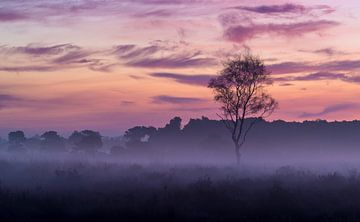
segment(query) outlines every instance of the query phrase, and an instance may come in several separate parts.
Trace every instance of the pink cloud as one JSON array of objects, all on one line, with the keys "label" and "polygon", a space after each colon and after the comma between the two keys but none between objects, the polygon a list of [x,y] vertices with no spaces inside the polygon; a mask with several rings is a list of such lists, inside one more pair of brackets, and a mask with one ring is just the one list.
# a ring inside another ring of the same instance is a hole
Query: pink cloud
[{"label": "pink cloud", "polygon": [[346,110],[357,108],[359,107],[359,104],[351,103],[340,103],[342,104],[337,104],[326,107],[320,112],[314,113],[305,112],[300,115],[299,117],[302,118],[317,117],[321,117],[325,115],[329,114]]},{"label": "pink cloud", "polygon": [[7,9],[1,8],[0,11],[0,22],[4,22],[15,21],[24,20],[28,18],[28,16],[27,16],[23,13],[11,10],[12,9]]},{"label": "pink cloud", "polygon": [[337,22],[325,20],[320,20],[318,21],[310,21],[297,23],[275,24],[274,23],[258,25],[254,24],[246,26],[241,25],[231,26],[225,29],[224,34],[223,33],[225,39],[234,42],[242,43],[243,42],[260,36],[266,34],[272,34],[280,36],[293,37],[298,37],[308,33],[316,32],[331,28],[340,24]]},{"label": "pink cloud", "polygon": [[286,3],[288,4],[274,5],[270,5],[248,6],[240,6],[232,7],[232,9],[237,9],[249,12],[261,14],[272,15],[277,15],[281,16],[287,14],[308,15],[327,14],[331,13],[335,11],[335,9],[329,6],[325,5],[306,6],[298,4]]},{"label": "pink cloud", "polygon": [[190,75],[174,73],[151,73],[150,76],[160,78],[164,78],[171,79],[175,81],[180,83],[192,85],[207,86],[209,82],[210,79],[214,77],[214,75],[206,75],[208,74],[202,75]]},{"label": "pink cloud", "polygon": [[165,95],[162,95],[158,96],[152,97],[154,103],[162,103],[179,104],[196,103],[202,102],[206,101],[206,100],[198,98],[192,97],[177,97]]},{"label": "pink cloud", "polygon": [[126,63],[126,65],[135,67],[152,68],[176,68],[197,67],[212,66],[217,64],[216,60],[217,59],[205,57],[207,58],[202,57],[198,57],[197,53],[192,53],[194,54],[174,54],[164,57],[156,58],[146,57],[138,59],[133,60]]},{"label": "pink cloud", "polygon": [[303,72],[314,71],[330,72],[335,71],[349,71],[347,72],[354,71],[360,69],[360,60],[336,60],[338,61],[324,62],[326,63],[315,64],[303,62],[286,62],[275,64],[269,65],[268,68],[271,72],[273,74],[287,74]]}]

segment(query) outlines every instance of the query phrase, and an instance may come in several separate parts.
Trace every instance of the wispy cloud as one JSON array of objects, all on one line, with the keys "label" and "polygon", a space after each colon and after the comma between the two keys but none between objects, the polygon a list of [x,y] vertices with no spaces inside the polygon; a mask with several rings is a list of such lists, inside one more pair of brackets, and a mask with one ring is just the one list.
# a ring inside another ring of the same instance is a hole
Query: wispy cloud
[{"label": "wispy cloud", "polygon": [[21,98],[13,95],[7,94],[0,94],[0,102],[9,101],[17,101],[21,100]]},{"label": "wispy cloud", "polygon": [[80,63],[78,64],[84,63],[82,64],[93,62],[96,60],[90,59],[92,60],[88,59],[91,54],[92,54],[91,52],[87,52],[83,50],[75,50],[77,51],[72,51],[67,53],[64,55],[54,59],[52,62],[56,64],[65,64]]},{"label": "wispy cloud", "polygon": [[305,52],[309,53],[320,54],[329,56],[338,55],[345,55],[346,53],[342,51],[334,49],[335,48],[328,47],[330,48],[325,48],[314,50],[299,50],[299,52]]},{"label": "wispy cloud", "polygon": [[345,74],[339,73],[320,72],[318,72],[316,73],[308,74],[309,75],[295,77],[294,80],[301,81],[305,81],[322,80],[327,80],[344,79],[348,77]]},{"label": "wispy cloud", "polygon": [[178,104],[196,103],[207,101],[205,100],[200,98],[186,97],[177,97],[165,95],[160,95],[158,96],[152,97],[153,102],[156,103],[161,103]]},{"label": "wispy cloud", "polygon": [[28,19],[28,16],[21,12],[14,11],[10,9],[2,8],[0,8],[0,22],[11,22],[15,21],[24,20]]},{"label": "wispy cloud", "polygon": [[230,7],[233,9],[237,9],[245,11],[250,12],[261,14],[274,15],[295,14],[300,15],[309,14],[313,15],[322,14],[327,14],[331,13],[335,11],[335,9],[331,7],[326,5],[304,6],[305,5],[286,3],[288,4],[274,5],[269,5],[247,6],[242,6]]},{"label": "wispy cloud", "polygon": [[326,115],[329,114],[346,110],[357,108],[359,107],[359,104],[351,103],[340,103],[342,104],[337,104],[326,107],[320,112],[311,113],[307,112],[302,113],[299,117],[302,118],[321,117]]},{"label": "wispy cloud", "polygon": [[322,31],[339,25],[339,23],[334,21],[322,20],[316,21],[310,21],[295,23],[287,23],[277,24],[273,23],[267,24],[253,24],[245,26],[243,25],[238,25],[226,27],[223,35],[225,39],[229,41],[241,43],[251,39],[256,38],[262,35],[267,34],[271,34],[281,36],[291,37],[292,38],[302,36],[305,34],[310,33]]},{"label": "wispy cloud", "polygon": [[295,84],[289,83],[282,83],[278,85],[282,86],[293,86]]},{"label": "wispy cloud", "polygon": [[205,57],[201,57],[200,58],[199,53],[194,53],[190,54],[173,54],[166,57],[154,58],[141,58],[132,60],[127,62],[126,65],[135,67],[150,68],[178,68],[197,67],[212,66],[217,64],[217,63],[216,59],[212,58]]},{"label": "wispy cloud", "polygon": [[165,9],[158,9],[156,10],[151,10],[134,14],[134,17],[170,17],[175,15],[177,13],[173,10]]},{"label": "wispy cloud", "polygon": [[319,72],[323,72],[346,71],[354,71],[360,69],[360,60],[336,60],[334,61],[333,61],[317,64],[306,62],[286,62],[269,65],[268,68],[272,73],[273,74],[287,74],[303,72],[313,72],[311,71]]},{"label": "wispy cloud", "polygon": [[263,14],[268,14],[287,13],[303,13],[307,11],[308,11],[306,7],[302,5],[297,4],[293,4],[287,3],[289,4],[277,5],[262,5],[250,7],[251,6],[241,6],[231,7],[234,9],[238,9],[246,11],[258,13]]},{"label": "wispy cloud", "polygon": [[213,1],[211,0],[127,0],[127,1],[144,4],[164,5],[169,5],[186,4],[195,4],[210,3]]},{"label": "wispy cloud", "polygon": [[[141,15],[149,17],[149,16],[160,17],[168,17],[172,15],[177,11],[173,6],[180,6],[187,5],[191,6],[198,5],[202,5],[205,3],[214,3],[210,0],[120,0],[108,0],[104,1],[100,0],[78,0],[54,1],[32,0],[22,1],[24,0],[3,0],[1,9],[0,10],[0,22],[13,22],[21,20],[38,21],[36,22],[47,21],[53,18],[63,18],[76,16],[80,17],[103,16],[125,16],[132,17],[137,14],[137,19]],[[61,19],[57,20],[61,23]]]},{"label": "wispy cloud", "polygon": [[317,73],[313,73],[305,75],[291,77],[284,77],[272,78],[273,81],[281,82],[298,81],[309,81],[328,80],[340,80],[346,82],[356,83],[360,83],[360,76],[357,76],[347,75],[343,73],[322,72],[321,72],[315,72]]},{"label": "wispy cloud", "polygon": [[133,101],[123,100],[125,101],[121,101],[121,105],[125,106],[129,106],[135,104],[135,102]]},{"label": "wispy cloud", "polygon": [[153,77],[162,78],[171,79],[177,82],[187,84],[194,85],[207,86],[209,81],[215,75],[210,75],[206,74],[202,75],[192,75],[173,73],[165,73],[159,72],[161,73],[152,73],[149,75]]},{"label": "wispy cloud", "polygon": [[177,42],[173,42],[157,40],[152,42],[147,46],[140,46],[132,44],[123,45],[119,45],[113,48],[110,53],[115,56],[124,64],[128,66],[144,68],[179,68],[196,67],[211,66],[217,64],[216,59],[205,55],[199,50],[193,49],[187,47],[187,43],[182,41]]},{"label": "wispy cloud", "polygon": [[[9,46],[0,46],[0,54],[4,56],[12,65],[0,66],[0,71],[13,72],[48,72],[66,69],[82,67],[86,67],[92,70],[102,72],[107,72],[111,71],[113,67],[117,66],[118,62],[104,61],[105,53],[91,50],[84,49],[79,46],[71,44],[43,45],[30,44],[26,46],[11,47]],[[32,62],[28,65],[14,65],[16,64],[28,64],[30,60]]]},{"label": "wispy cloud", "polygon": [[165,50],[164,48],[156,45],[154,45],[143,47],[139,47],[135,45],[118,45],[120,46],[116,46],[113,52],[114,55],[122,59],[133,59],[146,57],[154,54],[161,51],[161,50]]},{"label": "wispy cloud", "polygon": [[14,102],[20,101],[23,99],[21,98],[20,97],[8,94],[0,94],[0,109],[2,109],[8,107],[8,105]]},{"label": "wispy cloud", "polygon": [[79,50],[80,48],[81,47],[75,45],[69,44],[61,44],[49,46],[38,45],[32,44],[30,44],[26,46],[15,47],[1,46],[0,48],[0,52],[7,55],[18,54],[24,54],[34,56],[47,56],[52,55],[50,56],[57,55],[74,50]]},{"label": "wispy cloud", "polygon": [[50,72],[54,71],[59,70],[59,68],[52,66],[42,66],[31,65],[27,66],[0,66],[0,71],[9,72]]},{"label": "wispy cloud", "polygon": [[58,97],[43,98],[39,98],[28,96],[20,95],[4,94],[0,94],[0,108],[4,109],[7,108],[23,108],[37,110],[41,110],[55,108],[62,108],[78,106],[82,106],[88,103],[87,100],[88,95],[82,95],[72,94],[64,96]]}]

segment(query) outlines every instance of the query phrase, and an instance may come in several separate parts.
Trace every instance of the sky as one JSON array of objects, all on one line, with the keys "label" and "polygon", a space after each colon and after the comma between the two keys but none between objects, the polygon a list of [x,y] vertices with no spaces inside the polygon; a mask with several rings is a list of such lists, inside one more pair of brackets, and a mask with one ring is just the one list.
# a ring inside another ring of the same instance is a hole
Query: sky
[{"label": "sky", "polygon": [[351,120],[360,118],[360,43],[360,0],[287,1],[269,0],[76,0],[0,0],[0,135],[5,136],[9,130],[21,129],[31,135],[52,129],[67,134],[76,129],[95,129],[106,135],[120,135],[127,129],[136,125],[162,126],[175,116],[181,116],[184,121],[205,116],[216,119],[219,105],[213,102],[211,90],[206,87],[208,80],[222,69],[222,61],[247,49],[264,60],[274,82],[267,90],[279,102],[279,107],[269,120],[283,119],[289,121],[298,121],[318,119],[335,120]]}]

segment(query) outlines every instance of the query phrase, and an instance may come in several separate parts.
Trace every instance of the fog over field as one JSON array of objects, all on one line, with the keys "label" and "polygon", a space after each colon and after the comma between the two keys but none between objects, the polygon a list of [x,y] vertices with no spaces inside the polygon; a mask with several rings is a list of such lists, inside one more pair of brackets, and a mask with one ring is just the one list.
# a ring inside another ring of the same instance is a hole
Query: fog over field
[{"label": "fog over field", "polygon": [[5,221],[26,221],[29,217],[37,221],[47,221],[50,217],[59,221],[120,220],[131,221],[156,220],[179,221],[295,221],[358,221],[360,209],[360,173],[358,127],[359,122],[335,122],[317,121],[298,123],[289,123],[282,121],[269,122],[261,121],[254,129],[242,150],[241,163],[237,165],[233,147],[221,122],[205,118],[192,120],[183,126],[180,118],[174,118],[163,128],[137,127],[129,129],[124,136],[113,138],[103,137],[96,131],[75,131],[69,138],[65,138],[54,132],[48,132],[38,137],[27,137],[19,132],[13,132],[8,139],[2,141],[0,156],[0,220]]},{"label": "fog over field", "polygon": [[55,221],[85,221],[110,220],[141,221],[145,220],[188,221],[236,221],[240,219],[246,221],[358,221],[360,209],[360,177],[359,164],[339,161],[323,162],[295,163],[283,166],[279,163],[243,161],[240,165],[230,164],[223,162],[209,163],[190,161],[175,161],[171,163],[126,159],[118,157],[95,156],[66,154],[55,155],[3,154],[0,161],[0,197],[1,201],[0,216],[1,221],[28,221],[28,217],[37,221],[46,221],[50,218],[55,218]]}]

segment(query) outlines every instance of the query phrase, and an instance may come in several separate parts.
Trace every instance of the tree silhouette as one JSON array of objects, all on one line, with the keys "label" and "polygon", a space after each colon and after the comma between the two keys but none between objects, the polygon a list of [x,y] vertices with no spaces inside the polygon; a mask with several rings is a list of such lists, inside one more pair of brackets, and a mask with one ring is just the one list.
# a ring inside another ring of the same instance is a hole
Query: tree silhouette
[{"label": "tree silhouette", "polygon": [[45,132],[42,136],[41,134],[41,147],[43,150],[50,151],[64,151],[65,149],[65,139],[58,135],[59,134],[55,131],[47,131],[49,132]]},{"label": "tree silhouette", "polygon": [[71,134],[68,141],[74,145],[74,149],[91,153],[95,152],[103,146],[102,137],[99,132],[97,132],[90,130],[84,130],[80,132],[76,131],[75,131]]},{"label": "tree silhouette", "polygon": [[[218,115],[222,120],[226,127],[231,132],[231,138],[234,144],[237,163],[240,163],[240,149],[244,143],[248,133],[257,120],[269,115],[274,111],[277,106],[277,102],[265,91],[264,86],[270,83],[269,72],[267,71],[263,61],[249,52],[235,57],[224,62],[223,67],[218,76],[210,80],[208,87],[213,89],[215,101],[220,103],[221,105],[222,114]],[[252,117],[249,123],[246,119]]]},{"label": "tree silhouette", "polygon": [[127,130],[124,135],[124,137],[126,141],[126,146],[129,148],[143,148],[147,146],[148,144],[148,139],[153,136],[156,132],[157,131],[156,128],[153,127],[137,126]]},{"label": "tree silhouette", "polygon": [[177,149],[177,145],[178,145],[180,141],[181,131],[181,125],[182,119],[179,117],[174,117],[164,126],[166,127],[158,128],[158,129],[156,133],[151,137],[150,138],[149,142],[155,146],[155,147],[164,146],[168,152],[173,152],[174,149]]},{"label": "tree silhouette", "polygon": [[10,132],[8,135],[9,147],[9,151],[23,151],[25,150],[24,145],[26,139],[25,135],[23,131],[16,131],[14,132]]}]

